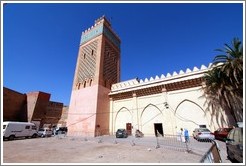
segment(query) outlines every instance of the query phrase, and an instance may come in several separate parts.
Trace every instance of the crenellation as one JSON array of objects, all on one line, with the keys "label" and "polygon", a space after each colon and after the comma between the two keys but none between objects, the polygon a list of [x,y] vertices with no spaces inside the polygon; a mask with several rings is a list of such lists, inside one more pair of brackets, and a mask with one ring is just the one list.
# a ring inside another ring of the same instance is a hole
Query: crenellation
[{"label": "crenellation", "polygon": [[184,71],[182,70],[180,70],[179,75],[184,74]]},{"label": "crenellation", "polygon": [[161,76],[161,80],[162,79],[166,78],[163,73]]},{"label": "crenellation", "polygon": [[195,66],[193,69],[194,73],[196,71],[199,71],[199,69]]},{"label": "crenellation", "polygon": [[172,74],[168,73],[167,73],[166,77],[164,74],[161,74],[160,78],[157,74],[155,77],[156,78],[150,77],[149,79],[147,78],[138,80],[140,79],[137,78],[130,80],[122,82],[115,84],[114,85],[116,86],[112,86],[112,90],[126,88],[135,86],[141,84],[145,84],[151,82],[156,82],[160,80],[169,79],[173,77],[190,73],[199,71],[208,69],[205,65],[201,65],[200,69],[199,69],[195,66],[192,71],[190,68],[187,68],[185,72],[182,70],[178,71],[180,72],[178,74],[175,70]]},{"label": "crenellation", "polygon": [[172,76],[174,76],[178,75],[176,71],[174,71]]},{"label": "crenellation", "polygon": [[205,65],[201,65],[201,66],[200,70],[204,70],[208,68],[205,66]]},{"label": "crenellation", "polygon": [[209,63],[208,68],[211,68],[212,67],[212,63]]},{"label": "crenellation", "polygon": [[169,73],[167,73],[166,77],[171,77],[171,74]]},{"label": "crenellation", "polygon": [[188,67],[186,70],[186,73],[190,73],[191,71]]}]

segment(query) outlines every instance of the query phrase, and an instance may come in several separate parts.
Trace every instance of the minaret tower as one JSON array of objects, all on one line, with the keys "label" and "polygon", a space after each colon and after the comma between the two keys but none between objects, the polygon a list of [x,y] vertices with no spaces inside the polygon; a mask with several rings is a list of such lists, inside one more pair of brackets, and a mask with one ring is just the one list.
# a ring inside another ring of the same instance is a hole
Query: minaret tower
[{"label": "minaret tower", "polygon": [[67,123],[69,135],[74,135],[97,136],[98,133],[103,134],[109,134],[109,116],[110,112],[109,103],[110,103],[108,95],[112,84],[119,82],[120,78],[120,39],[112,29],[109,21],[103,16],[96,20],[94,25],[83,32],[82,33],[76,66],[72,88]]}]

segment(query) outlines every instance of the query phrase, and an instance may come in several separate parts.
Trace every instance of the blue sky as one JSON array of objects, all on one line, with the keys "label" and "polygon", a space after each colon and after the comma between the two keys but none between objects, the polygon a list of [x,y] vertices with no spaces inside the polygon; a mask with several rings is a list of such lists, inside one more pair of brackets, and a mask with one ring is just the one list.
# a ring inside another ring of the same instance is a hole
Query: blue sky
[{"label": "blue sky", "polygon": [[225,43],[230,43],[235,36],[243,41],[243,3],[201,3],[197,4],[191,3],[160,3],[156,4],[150,3],[115,3],[91,4],[79,3],[74,4],[44,3],[40,4],[34,3],[33,4],[21,3],[17,4],[9,3],[3,7],[3,55],[1,56],[3,60],[3,86],[12,89],[21,93],[25,93],[33,91],[43,91],[51,94],[51,100],[61,102],[68,106],[69,104],[81,34],[84,30],[92,26],[95,20],[103,15],[110,19],[114,30],[121,37],[121,80],[123,81],[135,78],[143,79],[158,76],[169,73],[178,72],[187,68],[193,69],[194,66],[200,67],[203,64],[207,66],[218,53],[214,49],[223,48]]}]

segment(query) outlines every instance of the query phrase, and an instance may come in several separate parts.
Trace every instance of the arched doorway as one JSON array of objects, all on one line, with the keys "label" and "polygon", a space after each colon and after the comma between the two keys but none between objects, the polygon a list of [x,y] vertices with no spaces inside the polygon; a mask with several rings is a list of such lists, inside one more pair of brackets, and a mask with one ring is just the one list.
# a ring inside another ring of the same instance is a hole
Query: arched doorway
[{"label": "arched doorway", "polygon": [[115,119],[115,123],[114,132],[118,131],[117,130],[117,129],[122,128],[127,130],[129,135],[131,135],[132,131],[131,128],[132,130],[132,116],[131,112],[126,108],[124,107],[122,108],[118,111]]},{"label": "arched doorway", "polygon": [[140,130],[146,135],[163,135],[164,133],[164,121],[162,112],[159,109],[159,108],[152,104],[148,104],[150,105],[146,106],[142,113],[140,118],[141,118]]}]

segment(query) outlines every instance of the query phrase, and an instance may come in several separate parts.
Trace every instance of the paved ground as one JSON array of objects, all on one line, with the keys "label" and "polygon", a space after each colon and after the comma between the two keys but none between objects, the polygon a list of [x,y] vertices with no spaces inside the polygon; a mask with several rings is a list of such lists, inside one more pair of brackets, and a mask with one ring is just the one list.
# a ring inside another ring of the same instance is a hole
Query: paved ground
[{"label": "paved ground", "polygon": [[[22,139],[11,141],[3,141],[3,163],[36,163],[40,164],[59,163],[79,163],[83,164],[88,163],[161,163],[198,163],[202,157],[211,145],[211,143],[199,142],[195,140],[191,140],[189,147],[192,151],[192,153],[187,153],[184,147],[179,145],[172,140],[172,142],[168,142],[168,147],[161,138],[157,140],[155,137],[146,137],[138,139],[133,137],[123,138],[116,138],[112,136],[104,136],[102,137],[91,138],[75,137],[54,137],[46,138],[26,139]],[[223,163],[230,163],[230,160],[226,159],[225,143],[223,142],[218,142]],[[161,147],[156,148],[158,144]],[[177,145],[176,147],[173,143]]]}]

